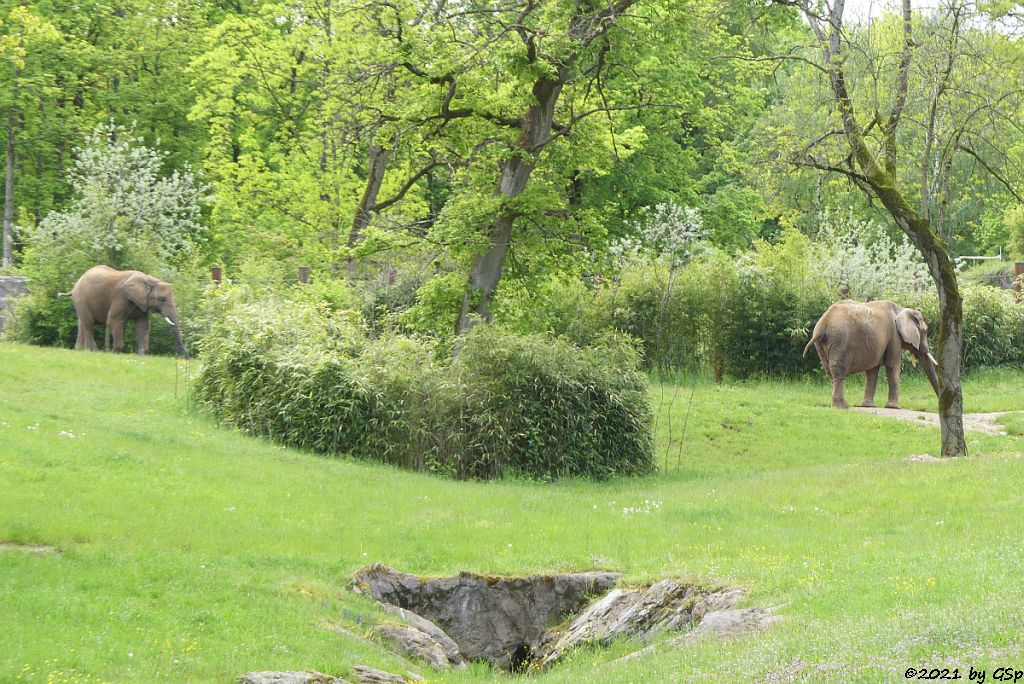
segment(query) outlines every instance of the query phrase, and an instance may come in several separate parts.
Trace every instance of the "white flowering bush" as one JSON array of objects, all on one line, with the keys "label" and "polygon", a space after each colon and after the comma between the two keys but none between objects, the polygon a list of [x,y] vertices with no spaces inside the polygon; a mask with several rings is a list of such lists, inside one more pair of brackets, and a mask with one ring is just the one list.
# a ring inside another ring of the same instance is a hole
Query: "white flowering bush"
[{"label": "white flowering bush", "polygon": [[708,236],[699,209],[682,206],[670,202],[642,208],[638,219],[631,224],[635,236],[621,238],[609,247],[609,253],[619,266],[642,256],[666,259],[672,268],[684,265],[696,256],[707,251],[706,242]]},{"label": "white flowering bush", "polygon": [[165,175],[161,170],[167,154],[149,147],[131,129],[111,124],[103,124],[94,130],[83,148],[76,151],[75,163],[68,177],[76,197],[65,210],[52,212],[42,219],[37,229],[28,231],[33,242],[50,241],[64,242],[89,255],[91,262],[124,268],[146,262],[149,268],[180,263],[187,258],[204,229],[199,219],[205,190],[188,168]]},{"label": "white flowering bush", "polygon": [[825,211],[819,216],[817,246],[821,256],[810,265],[827,284],[831,292],[847,291],[849,298],[862,301],[874,299],[899,299],[903,296],[932,286],[927,268],[915,247],[902,234],[894,239],[880,222],[855,218],[850,212],[843,214]]}]

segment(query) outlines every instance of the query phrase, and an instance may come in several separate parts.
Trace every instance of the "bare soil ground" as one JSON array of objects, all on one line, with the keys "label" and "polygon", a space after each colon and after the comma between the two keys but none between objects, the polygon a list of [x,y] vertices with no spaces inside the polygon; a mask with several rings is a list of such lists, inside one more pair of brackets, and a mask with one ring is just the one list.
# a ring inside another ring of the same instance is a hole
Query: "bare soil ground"
[{"label": "bare soil ground", "polygon": [[[851,407],[852,410],[877,416],[925,423],[939,427],[939,417],[937,413],[926,412],[903,409],[873,408],[867,407]],[[1001,425],[997,424],[996,419],[1011,412],[991,412],[989,413],[967,413],[963,414],[964,427],[966,431],[982,432],[993,435],[1003,435],[1007,434]]]}]

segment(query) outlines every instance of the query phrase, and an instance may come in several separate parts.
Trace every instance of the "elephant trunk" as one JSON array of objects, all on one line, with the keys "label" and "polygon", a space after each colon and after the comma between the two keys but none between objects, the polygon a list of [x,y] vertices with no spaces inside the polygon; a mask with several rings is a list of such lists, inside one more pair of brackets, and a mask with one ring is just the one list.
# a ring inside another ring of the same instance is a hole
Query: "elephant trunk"
[{"label": "elephant trunk", "polygon": [[172,329],[177,347],[181,356],[186,359],[190,358],[189,353],[183,341],[177,315],[176,308],[172,305],[164,308],[161,312]]},{"label": "elephant trunk", "polygon": [[922,349],[918,357],[923,369],[931,384],[937,396],[940,394],[939,385],[937,374],[937,363],[935,359],[928,350],[926,345],[922,345]]}]

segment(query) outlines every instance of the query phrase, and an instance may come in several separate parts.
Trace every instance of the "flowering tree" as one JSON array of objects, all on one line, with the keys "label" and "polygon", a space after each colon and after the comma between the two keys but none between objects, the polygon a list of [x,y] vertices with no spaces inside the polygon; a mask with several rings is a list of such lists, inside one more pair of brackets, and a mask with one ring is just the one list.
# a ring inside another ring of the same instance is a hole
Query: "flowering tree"
[{"label": "flowering tree", "polygon": [[917,250],[905,236],[891,237],[880,223],[870,220],[859,220],[852,215],[838,216],[826,211],[819,217],[818,244],[823,253],[811,266],[816,268],[833,293],[845,288],[851,298],[862,300],[892,298],[898,294],[923,289],[928,271]]},{"label": "flowering tree", "polygon": [[54,240],[64,242],[92,257],[92,261],[120,268],[136,265],[140,261],[165,267],[186,258],[204,229],[199,220],[204,190],[188,168],[162,176],[162,167],[166,154],[147,146],[132,130],[112,124],[104,124],[95,129],[84,147],[80,149],[69,179],[76,197],[65,210],[50,212],[35,231],[34,241]]},{"label": "flowering tree", "polygon": [[610,246],[609,250],[614,259],[620,260],[645,254],[658,258],[666,258],[672,268],[684,265],[700,253],[705,246],[708,235],[704,228],[701,214],[698,209],[669,202],[641,209],[640,218],[631,225],[637,237],[628,237],[618,240]]}]

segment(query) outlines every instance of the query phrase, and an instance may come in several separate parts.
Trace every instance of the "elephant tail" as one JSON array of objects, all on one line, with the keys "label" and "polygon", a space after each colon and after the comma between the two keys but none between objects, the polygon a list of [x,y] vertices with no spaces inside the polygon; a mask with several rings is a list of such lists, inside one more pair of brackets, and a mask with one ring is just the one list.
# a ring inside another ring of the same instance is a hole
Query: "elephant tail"
[{"label": "elephant tail", "polygon": [[813,345],[818,341],[824,341],[826,336],[827,335],[823,332],[819,335],[818,331],[815,332],[810,340],[804,348],[802,356],[805,357]]}]

